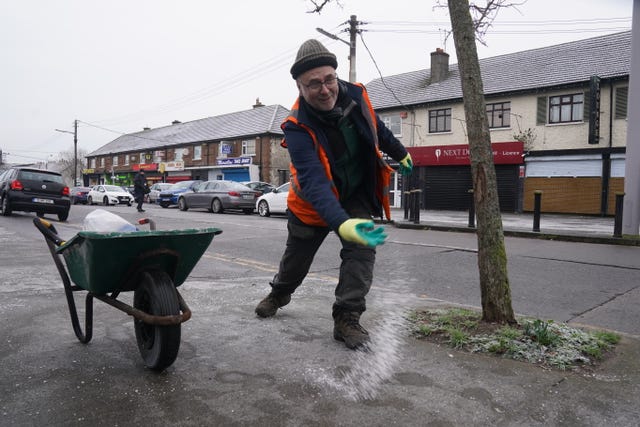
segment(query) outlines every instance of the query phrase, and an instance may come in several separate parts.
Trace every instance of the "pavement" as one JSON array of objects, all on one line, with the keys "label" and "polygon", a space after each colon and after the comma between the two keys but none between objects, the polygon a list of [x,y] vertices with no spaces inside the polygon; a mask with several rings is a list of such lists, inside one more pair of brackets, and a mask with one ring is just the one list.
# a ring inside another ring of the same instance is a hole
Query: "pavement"
[{"label": "pavement", "polygon": [[[443,301],[387,294],[380,286],[372,296],[363,323],[374,337],[370,353],[352,352],[332,339],[332,320],[326,310],[332,301],[333,279],[312,273],[288,306],[271,319],[257,319],[252,309],[263,296],[272,273],[257,274],[251,265],[252,277],[214,277],[197,268],[180,291],[195,315],[183,325],[181,351],[175,364],[161,375],[142,368],[131,323],[127,316],[114,315],[111,308],[95,307],[94,340],[88,345],[76,343],[59,290],[37,292],[26,301],[23,295],[31,287],[39,289],[51,277],[43,272],[15,280],[16,291],[6,292],[4,304],[0,305],[3,327],[0,361],[3,367],[0,388],[0,425],[21,426],[57,425],[252,426],[640,426],[640,337],[624,334],[614,353],[595,368],[572,371],[556,370],[493,356],[460,352],[407,336],[403,312],[397,309],[437,308],[452,305]],[[542,215],[540,233],[530,231],[533,219],[528,215],[503,215],[505,235],[565,238],[606,243],[613,231],[613,218]],[[469,231],[467,213],[422,211],[420,225],[404,220],[401,210],[393,210],[394,225],[399,227]],[[203,257],[205,263],[223,261],[214,254]]]},{"label": "pavement", "polygon": [[[504,235],[508,236],[593,243],[640,246],[640,238],[628,237],[614,237],[614,217],[559,214],[541,214],[539,221],[539,231],[534,231],[534,215],[530,213],[501,213]],[[459,211],[421,210],[418,221],[410,220],[403,209],[393,208],[391,212],[392,221],[397,227],[427,230],[427,229],[447,231],[472,232],[476,231],[477,224],[474,218],[472,222],[473,227],[469,227],[469,214],[465,211]]]}]

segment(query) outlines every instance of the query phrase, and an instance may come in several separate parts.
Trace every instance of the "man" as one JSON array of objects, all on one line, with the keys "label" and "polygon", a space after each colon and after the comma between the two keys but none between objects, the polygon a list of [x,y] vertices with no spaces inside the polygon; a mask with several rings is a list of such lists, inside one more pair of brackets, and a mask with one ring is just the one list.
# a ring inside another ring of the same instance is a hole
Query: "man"
[{"label": "man", "polygon": [[144,197],[146,193],[147,184],[145,175],[144,170],[139,170],[134,179],[134,197],[137,204],[137,211],[140,212],[146,212],[142,207],[144,201]]},{"label": "man", "polygon": [[330,231],[336,231],[342,243],[340,273],[333,306],[334,337],[351,349],[365,348],[370,335],[359,323],[361,314],[366,310],[365,298],[370,289],[377,245],[384,243],[386,236],[382,227],[375,228],[371,216],[381,217],[383,210],[389,218],[388,188],[391,169],[383,160],[381,150],[400,163],[401,172],[407,174],[412,170],[411,157],[403,146],[377,116],[362,85],[348,83],[338,79],[336,73],[337,63],[335,55],[327,50],[319,41],[311,39],[303,43],[290,70],[299,91],[299,96],[292,108],[291,114],[282,125],[286,146],[290,155],[291,188],[288,196],[288,238],[278,271],[271,283],[271,292],[254,309],[259,317],[273,317],[278,309],[288,304],[293,293],[307,275],[316,252]]}]

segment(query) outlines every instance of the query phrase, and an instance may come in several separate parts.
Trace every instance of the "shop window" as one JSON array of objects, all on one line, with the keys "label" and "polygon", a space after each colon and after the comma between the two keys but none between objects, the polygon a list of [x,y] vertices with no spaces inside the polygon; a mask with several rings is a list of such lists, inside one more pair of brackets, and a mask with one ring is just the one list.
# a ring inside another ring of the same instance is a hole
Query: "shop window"
[{"label": "shop window", "polygon": [[202,158],[202,146],[198,145],[193,147],[193,160],[201,160]]}]

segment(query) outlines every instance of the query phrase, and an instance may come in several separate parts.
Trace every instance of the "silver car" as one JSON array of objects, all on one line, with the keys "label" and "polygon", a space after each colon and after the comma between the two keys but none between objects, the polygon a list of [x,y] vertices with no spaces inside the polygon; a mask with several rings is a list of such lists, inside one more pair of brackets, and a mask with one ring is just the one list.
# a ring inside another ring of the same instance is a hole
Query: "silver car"
[{"label": "silver car", "polygon": [[193,189],[193,192],[186,193],[179,196],[178,203],[179,210],[185,211],[189,209],[206,209],[214,213],[221,213],[228,209],[241,210],[246,214],[250,214],[254,211],[256,200],[262,194],[238,182],[221,180],[216,180],[212,181],[205,181]]},{"label": "silver car", "polygon": [[149,203],[156,203],[156,201],[159,195],[162,191],[166,190],[174,184],[170,183],[164,183],[160,182],[162,183],[155,183],[150,187],[150,191],[147,197]]}]

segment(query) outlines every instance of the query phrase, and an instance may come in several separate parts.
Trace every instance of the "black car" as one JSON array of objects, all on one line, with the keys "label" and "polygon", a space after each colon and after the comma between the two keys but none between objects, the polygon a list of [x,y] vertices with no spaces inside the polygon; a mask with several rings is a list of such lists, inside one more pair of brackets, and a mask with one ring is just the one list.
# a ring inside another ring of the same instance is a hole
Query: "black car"
[{"label": "black car", "polygon": [[65,221],[68,217],[71,204],[69,187],[64,184],[61,174],[53,171],[24,167],[14,167],[0,174],[0,210],[3,216],[9,216],[14,211],[34,212],[39,216],[46,214],[57,214],[59,221]]}]

